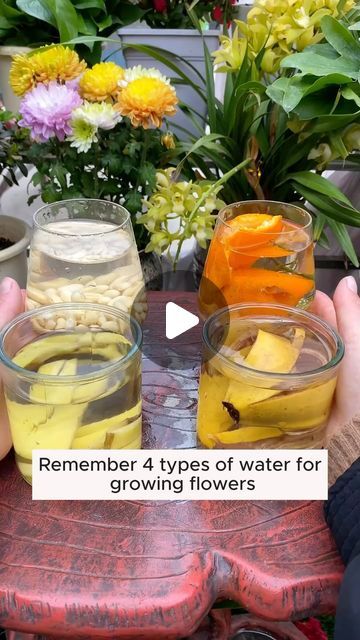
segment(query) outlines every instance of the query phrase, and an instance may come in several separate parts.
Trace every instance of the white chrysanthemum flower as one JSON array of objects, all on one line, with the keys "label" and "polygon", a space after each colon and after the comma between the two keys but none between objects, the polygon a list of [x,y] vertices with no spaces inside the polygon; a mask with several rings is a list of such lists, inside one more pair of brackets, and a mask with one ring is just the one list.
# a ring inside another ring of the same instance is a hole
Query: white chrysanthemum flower
[{"label": "white chrysanthemum flower", "polygon": [[98,141],[97,134],[98,129],[96,125],[86,122],[83,118],[73,117],[71,121],[72,134],[66,139],[71,142],[70,146],[77,149],[78,153],[84,153],[88,152],[91,147],[93,143]]},{"label": "white chrysanthemum flower", "polygon": [[119,113],[111,104],[103,102],[93,103],[85,101],[82,106],[74,110],[73,115],[73,120],[83,120],[84,122],[101,129],[110,130],[114,128],[122,119],[121,115]]},{"label": "white chrysanthemum flower", "polygon": [[140,65],[138,65],[131,68],[125,70],[124,76],[119,82],[119,87],[125,87],[131,82],[145,77],[148,78],[155,78],[160,80],[167,84],[170,84],[170,80],[156,68],[145,68]]}]

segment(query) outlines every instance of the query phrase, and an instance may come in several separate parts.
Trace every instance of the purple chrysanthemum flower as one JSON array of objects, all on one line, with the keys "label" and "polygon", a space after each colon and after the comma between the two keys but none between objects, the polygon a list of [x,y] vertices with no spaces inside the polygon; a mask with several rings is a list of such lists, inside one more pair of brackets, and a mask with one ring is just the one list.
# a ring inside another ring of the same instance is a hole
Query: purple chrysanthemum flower
[{"label": "purple chrysanthemum flower", "polygon": [[82,101],[78,93],[72,88],[65,85],[61,85],[55,82],[50,82],[48,85],[40,84],[26,94],[21,103],[19,111],[23,119],[19,121],[19,125],[30,129],[32,138],[40,142],[45,142],[51,138],[56,136],[61,141],[72,132],[70,121],[73,110],[81,105]]}]

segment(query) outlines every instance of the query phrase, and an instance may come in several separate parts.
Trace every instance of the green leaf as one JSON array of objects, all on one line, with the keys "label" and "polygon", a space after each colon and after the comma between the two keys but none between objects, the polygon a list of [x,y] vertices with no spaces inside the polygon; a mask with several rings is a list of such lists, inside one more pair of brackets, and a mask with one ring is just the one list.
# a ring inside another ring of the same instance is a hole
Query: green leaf
[{"label": "green leaf", "polygon": [[59,32],[61,42],[69,40],[77,36],[78,34],[78,27],[77,12],[70,0],[42,0],[56,18],[56,25]]},{"label": "green leaf", "polygon": [[[360,95],[359,95],[349,86],[348,86],[341,90],[342,95],[345,99],[354,101],[359,108],[360,106]],[[358,84],[356,88],[359,88]]]},{"label": "green leaf", "polygon": [[323,232],[325,225],[327,221],[326,216],[318,212],[313,222],[313,233],[315,242],[317,242],[320,238]]},{"label": "green leaf", "polygon": [[46,3],[40,0],[17,0],[16,4],[25,14],[29,15],[47,23],[55,27],[57,26],[55,16]]},{"label": "green leaf", "polygon": [[0,0],[0,15],[10,20],[13,19],[17,20],[16,19],[22,16],[22,13],[13,7],[6,4],[4,0]]},{"label": "green leaf", "polygon": [[307,188],[293,180],[292,184],[295,190],[309,202],[313,206],[319,211],[327,216],[327,218],[330,218],[351,226],[360,227],[360,212],[355,209],[351,206],[350,207],[342,202],[336,200],[325,196],[311,189]]},{"label": "green leaf", "polygon": [[0,28],[6,30],[11,29],[13,26],[12,22],[11,22],[6,18],[0,15]]},{"label": "green leaf", "polygon": [[216,130],[216,109],[215,86],[214,75],[213,62],[208,48],[203,38],[203,42],[205,61],[205,67],[207,95],[208,100],[207,101],[209,118],[210,130]]},{"label": "green leaf", "polygon": [[323,17],[320,24],[326,39],[340,55],[351,60],[355,59],[360,62],[360,45],[351,33],[349,33],[348,29],[337,20],[331,16],[328,15]]},{"label": "green leaf", "polygon": [[340,73],[348,76],[356,80],[359,78],[359,66],[356,60],[352,60],[340,56],[335,59],[329,59],[325,56],[305,51],[300,53],[296,53],[285,58],[281,64],[282,68],[294,68],[298,69],[304,73],[316,76],[321,76],[333,73]]},{"label": "green leaf", "polygon": [[136,192],[131,192],[126,195],[124,205],[130,212],[131,214],[135,214],[142,211],[142,197],[140,193]]},{"label": "green leaf", "polygon": [[[288,113],[294,110],[304,97],[320,91],[325,88],[331,86],[335,86],[337,91],[338,86],[351,82],[351,77],[343,74],[331,74],[314,80],[314,76],[301,74],[288,78],[280,78],[267,88],[267,93],[271,99],[282,106],[284,110]],[[331,105],[328,105],[329,112]]]},{"label": "green leaf", "polygon": [[85,9],[94,8],[102,10],[102,11],[106,12],[106,5],[104,1],[105,0],[77,0],[74,4],[75,8],[78,9]]},{"label": "green leaf", "polygon": [[360,30],[360,21],[357,22],[353,24],[348,27],[350,29],[348,30],[355,31]]},{"label": "green leaf", "polygon": [[108,15],[103,18],[103,19],[99,21],[95,21],[99,31],[101,31],[105,29],[113,24],[113,20],[112,16]]},{"label": "green leaf", "polygon": [[295,180],[302,185],[317,192],[334,199],[339,200],[351,206],[352,206],[350,201],[337,186],[322,176],[310,171],[300,171],[289,175],[288,174],[287,179]]},{"label": "green leaf", "polygon": [[345,225],[329,218],[327,222],[334,235],[347,256],[351,261],[355,267],[359,267],[359,263],[358,258],[351,239],[348,231]]},{"label": "green leaf", "polygon": [[139,184],[145,185],[148,184],[152,188],[154,188],[156,183],[156,171],[153,164],[150,162],[144,162],[139,168],[138,174],[138,178]]}]

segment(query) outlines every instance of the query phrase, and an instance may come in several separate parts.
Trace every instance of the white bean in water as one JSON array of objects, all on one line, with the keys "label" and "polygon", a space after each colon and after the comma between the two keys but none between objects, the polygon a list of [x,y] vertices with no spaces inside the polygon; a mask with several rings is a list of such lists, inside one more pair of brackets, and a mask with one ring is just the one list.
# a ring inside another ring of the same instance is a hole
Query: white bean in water
[{"label": "white bean in water", "polygon": [[[136,246],[129,234],[115,225],[107,222],[77,219],[52,222],[48,224],[45,231],[41,229],[35,231],[32,244],[27,291],[27,309],[33,309],[41,306],[64,302],[86,302],[108,305],[128,312],[132,311],[138,321],[144,322],[147,312],[147,305],[142,272]],[[65,320],[60,317],[56,328],[61,329]],[[92,325],[100,325],[99,319],[93,318]],[[133,307],[134,299],[137,305]]]}]

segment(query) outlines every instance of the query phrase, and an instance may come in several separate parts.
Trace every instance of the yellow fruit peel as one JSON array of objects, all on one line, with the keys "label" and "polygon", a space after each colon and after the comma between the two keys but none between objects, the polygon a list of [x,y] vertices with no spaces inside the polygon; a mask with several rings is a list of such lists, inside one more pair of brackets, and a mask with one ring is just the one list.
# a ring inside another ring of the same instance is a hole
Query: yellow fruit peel
[{"label": "yellow fruit peel", "polygon": [[226,444],[249,443],[279,437],[283,435],[283,433],[280,429],[271,427],[247,427],[245,426],[238,429],[218,434],[211,436],[215,443]]}]

